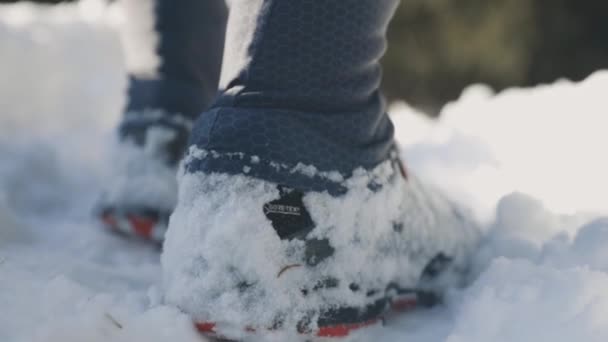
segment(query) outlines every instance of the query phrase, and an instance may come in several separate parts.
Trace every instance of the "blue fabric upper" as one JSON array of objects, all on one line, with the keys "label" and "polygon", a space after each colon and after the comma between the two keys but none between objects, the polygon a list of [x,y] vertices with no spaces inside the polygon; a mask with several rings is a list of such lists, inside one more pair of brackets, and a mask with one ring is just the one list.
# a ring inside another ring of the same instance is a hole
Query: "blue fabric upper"
[{"label": "blue fabric upper", "polygon": [[[290,171],[299,163],[313,166],[319,171],[338,171],[345,177],[349,177],[354,169],[361,167],[369,169],[388,159],[394,146],[392,125],[385,111],[385,105],[379,90],[381,71],[379,61],[386,48],[385,31],[399,0],[232,0],[221,84],[221,94],[211,109],[203,113],[196,124],[190,142],[201,149],[218,152],[215,156],[194,160],[185,166],[187,171],[242,173],[245,166],[249,174],[259,178],[300,188],[322,190],[332,186],[331,181],[323,177],[311,177]],[[262,162],[253,164],[245,161],[252,157]],[[232,153],[244,153],[245,162]],[[277,168],[275,164],[283,164],[287,168]]]}]

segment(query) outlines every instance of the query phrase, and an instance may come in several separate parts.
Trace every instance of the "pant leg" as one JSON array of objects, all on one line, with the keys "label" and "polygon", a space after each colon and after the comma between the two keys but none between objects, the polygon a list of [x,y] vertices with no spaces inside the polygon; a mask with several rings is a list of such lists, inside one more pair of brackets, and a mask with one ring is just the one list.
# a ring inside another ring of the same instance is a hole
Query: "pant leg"
[{"label": "pant leg", "polygon": [[[243,155],[255,161],[246,167],[250,175],[278,183],[296,184],[305,188],[328,189],[327,179],[316,177],[300,177],[298,172],[288,172],[306,165],[315,167],[317,171],[338,171],[342,177],[349,177],[355,169],[361,167],[369,169],[388,159],[394,147],[392,125],[385,111],[384,101],[379,91],[381,72],[379,61],[386,48],[385,32],[399,0],[234,0],[231,6],[223,68],[220,85],[221,93],[213,107],[195,125],[191,142],[205,152],[214,152],[211,157],[193,159],[187,165],[188,171],[243,173],[243,162],[239,156]],[[333,181],[340,178],[334,174]]]},{"label": "pant leg", "polygon": [[193,120],[210,105],[217,92],[223,51],[227,11],[224,0],[157,0],[156,13],[156,29],[159,35],[158,53],[161,60],[158,80],[143,80],[134,75],[130,86],[128,110],[138,110],[152,108],[163,109],[170,113],[178,113]]},{"label": "pant leg", "polygon": [[170,163],[175,164],[183,154],[193,121],[209,106],[217,94],[224,45],[227,14],[225,0],[156,0],[155,12],[156,16],[155,28],[160,39],[157,50],[160,60],[158,76],[152,79],[137,75],[131,75],[126,115],[119,129],[121,137],[135,140],[139,145],[144,145],[149,126],[165,126],[177,132],[175,139],[169,141],[163,148],[168,156]]}]

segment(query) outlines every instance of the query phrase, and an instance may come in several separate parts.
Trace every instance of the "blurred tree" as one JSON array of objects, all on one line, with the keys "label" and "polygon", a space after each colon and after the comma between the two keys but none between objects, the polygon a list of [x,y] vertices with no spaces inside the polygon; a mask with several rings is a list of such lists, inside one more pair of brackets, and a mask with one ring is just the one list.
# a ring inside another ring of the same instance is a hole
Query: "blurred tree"
[{"label": "blurred tree", "polygon": [[390,42],[388,51],[384,61],[385,69],[384,88],[390,98],[406,98],[409,102],[435,114],[445,101],[456,98],[465,86],[475,82],[483,82],[499,88],[514,84],[524,83],[529,62],[529,52],[535,44],[534,9],[530,0],[408,0],[402,2],[395,19],[391,25],[388,36]]},{"label": "blurred tree", "polygon": [[526,84],[544,83],[553,80],[557,77],[566,77],[573,80],[580,80],[599,68],[608,68],[608,1],[596,0],[534,0],[535,23],[539,38],[534,46]]},{"label": "blurred tree", "polygon": [[389,98],[402,98],[434,115],[445,102],[457,98],[464,87],[472,83],[482,82],[490,85],[497,91],[509,86],[528,86],[550,82],[563,77],[578,81],[596,70],[608,67],[608,1],[587,0],[403,0],[389,31],[389,49],[384,61],[385,69],[384,88]]}]

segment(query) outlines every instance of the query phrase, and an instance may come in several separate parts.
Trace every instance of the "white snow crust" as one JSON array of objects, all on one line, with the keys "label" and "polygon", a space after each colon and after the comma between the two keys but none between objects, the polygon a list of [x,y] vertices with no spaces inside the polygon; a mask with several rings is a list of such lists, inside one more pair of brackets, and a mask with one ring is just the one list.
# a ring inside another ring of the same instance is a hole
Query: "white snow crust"
[{"label": "white snow crust", "polygon": [[[511,89],[495,95],[484,86],[470,86],[458,101],[443,108],[441,120],[431,121],[402,103],[391,108],[410,173],[443,189],[452,199],[471,208],[484,225],[482,244],[475,258],[476,279],[466,289],[450,291],[445,305],[390,320],[386,326],[365,331],[352,338],[361,341],[604,341],[608,339],[608,226],[606,196],[608,188],[606,145],[608,72],[598,72],[579,84],[563,81],[531,89]],[[105,11],[92,11],[96,2],[86,1],[80,4],[64,5],[51,9],[25,4],[0,6],[0,109],[0,328],[0,341],[113,341],[201,341],[190,325],[188,317],[170,307],[164,306],[159,256],[156,248],[104,234],[89,214],[112,167],[107,150],[124,101],[126,67],[120,44]]]},{"label": "white snow crust", "polygon": [[[424,188],[413,176],[406,182],[392,162],[388,161],[369,171],[355,170],[354,175],[342,183],[349,191],[343,196],[337,197],[319,192],[305,194],[303,201],[316,227],[308,234],[307,239],[327,240],[335,251],[332,256],[312,267],[306,266],[304,240],[281,240],[262,210],[265,204],[280,197],[277,185],[242,175],[191,173],[181,174],[178,205],[171,219],[162,258],[165,300],[190,314],[199,322],[213,321],[226,327],[271,327],[279,314],[293,334],[301,320],[321,308],[346,307],[371,305],[382,298],[387,285],[395,283],[406,289],[435,286],[444,288],[449,280],[454,285],[462,282],[464,272],[477,246],[479,232],[475,224],[464,219],[465,215],[432,189]],[[452,269],[460,272],[447,272],[438,284],[418,284],[424,268],[440,252],[453,258]],[[315,291],[311,289],[329,278],[339,279],[339,286],[331,290]],[[190,157],[206,155],[213,159],[213,154],[190,147]],[[367,186],[371,183],[382,184],[382,188],[374,191]],[[364,296],[370,290],[379,290],[376,296]],[[351,291],[349,284],[357,284],[359,291]],[[393,226],[397,223],[401,225],[401,231],[396,233]],[[301,289],[309,289],[308,296],[302,296]],[[247,284],[247,289],[241,294],[242,284]]]},{"label": "white snow crust", "polygon": [[[102,205],[142,208],[155,208],[162,212],[169,212],[175,207],[177,200],[177,167],[169,166],[165,159],[165,146],[172,141],[177,133],[172,129],[160,126],[155,126],[146,130],[145,144],[140,146],[130,139],[121,140],[117,138],[112,142],[109,159],[113,165],[105,177],[104,189],[101,201]],[[157,110],[148,110],[138,113],[127,113],[127,120],[153,120],[164,114]],[[189,121],[182,120],[178,115],[174,121],[186,125],[192,125]]]}]

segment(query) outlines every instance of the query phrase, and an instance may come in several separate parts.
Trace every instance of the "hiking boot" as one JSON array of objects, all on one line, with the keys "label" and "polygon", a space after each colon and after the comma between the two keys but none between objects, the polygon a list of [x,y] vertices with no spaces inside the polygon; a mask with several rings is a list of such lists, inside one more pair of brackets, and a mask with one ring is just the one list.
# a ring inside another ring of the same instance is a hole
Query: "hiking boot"
[{"label": "hiking boot", "polygon": [[162,110],[139,113],[128,113],[120,128],[120,140],[113,154],[112,175],[109,179],[95,212],[104,226],[114,232],[155,242],[160,244],[164,238],[169,217],[176,204],[177,194],[177,186],[176,175],[178,162],[182,156],[190,132],[191,122],[178,116],[168,116]]},{"label": "hiking boot", "polygon": [[[270,331],[326,337],[344,337],[354,330],[378,323],[391,311],[436,304],[445,288],[462,284],[477,237],[477,229],[462,210],[406,173],[396,154],[372,170],[357,169],[350,178],[338,181],[338,175],[321,174],[303,166],[284,170],[286,177],[330,177],[340,192],[303,189],[286,182],[280,184],[249,175],[276,163],[253,156],[220,153],[191,147],[184,163],[184,171],[179,175],[180,193],[177,207],[171,219],[162,259],[167,303],[174,305],[192,316],[200,332],[217,337],[239,339],[251,334],[264,334]],[[191,170],[206,159],[218,161],[225,158],[242,163],[242,175]]]}]

